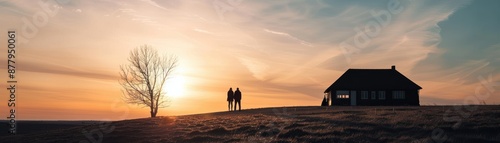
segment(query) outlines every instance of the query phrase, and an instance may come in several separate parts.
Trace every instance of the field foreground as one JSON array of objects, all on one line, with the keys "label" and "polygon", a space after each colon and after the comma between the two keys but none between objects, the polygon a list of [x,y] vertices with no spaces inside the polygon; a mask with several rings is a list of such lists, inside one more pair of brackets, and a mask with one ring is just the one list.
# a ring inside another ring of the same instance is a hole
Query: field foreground
[{"label": "field foreground", "polygon": [[[264,142],[416,142],[500,142],[500,106],[471,106],[467,107],[461,106],[429,106],[427,107],[288,107],[255,109],[233,112],[221,112],[171,117],[148,118],[108,122],[100,122],[65,127],[51,130],[35,129],[21,133],[22,128],[18,128],[20,133],[14,136],[0,135],[0,142],[78,142],[82,143],[93,142],[249,142],[253,143]],[[22,121],[17,126],[22,126]],[[37,124],[45,124],[41,122]]]}]

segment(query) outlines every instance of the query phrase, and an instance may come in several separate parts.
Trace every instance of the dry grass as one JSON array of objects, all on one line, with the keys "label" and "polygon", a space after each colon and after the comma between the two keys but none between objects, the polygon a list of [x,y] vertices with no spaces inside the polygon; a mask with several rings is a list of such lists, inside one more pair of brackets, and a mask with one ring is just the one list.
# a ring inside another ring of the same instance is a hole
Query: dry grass
[{"label": "dry grass", "polygon": [[[463,118],[464,115],[458,112],[451,106],[432,106],[427,107],[301,107],[269,108],[246,110],[238,112],[222,112],[172,117],[147,118],[112,122],[109,127],[113,127],[110,133],[101,132],[103,142],[249,142],[253,143],[264,142],[413,142],[418,143],[439,141],[439,136],[433,138],[433,131],[438,130],[443,131],[441,135],[446,136],[446,142],[500,142],[500,106],[480,106],[472,112],[468,111],[463,113],[470,113],[468,118]],[[47,132],[34,132],[12,136],[0,136],[0,141],[25,142],[79,142],[83,140],[88,140],[81,131],[98,131],[100,124],[94,124],[54,130]],[[450,110],[449,115],[454,116],[461,116],[462,124],[453,128],[456,122],[445,121],[444,116],[447,110]],[[97,132],[93,137],[98,138]]]}]

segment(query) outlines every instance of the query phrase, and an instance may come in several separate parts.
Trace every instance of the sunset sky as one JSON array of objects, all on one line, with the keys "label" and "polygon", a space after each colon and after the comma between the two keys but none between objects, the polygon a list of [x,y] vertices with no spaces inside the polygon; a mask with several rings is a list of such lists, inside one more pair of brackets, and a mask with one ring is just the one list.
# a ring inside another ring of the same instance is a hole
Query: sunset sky
[{"label": "sunset sky", "polygon": [[[18,119],[43,120],[77,120],[81,119],[112,120],[149,117],[149,109],[134,105],[127,105],[121,99],[122,94],[119,82],[119,66],[127,63],[130,50],[147,43],[163,53],[178,55],[179,67],[166,87],[172,100],[170,107],[162,109],[157,115],[164,116],[223,111],[227,110],[226,93],[229,87],[239,87],[243,94],[242,105],[245,109],[263,107],[290,106],[320,106],[324,90],[349,68],[388,68],[392,65],[396,65],[397,70],[421,86],[420,105],[449,104],[465,104],[478,92],[492,94],[484,100],[487,104],[500,104],[498,84],[488,91],[481,83],[481,79],[489,79],[494,84],[499,82],[500,52],[500,0],[465,1],[461,0],[440,1],[428,0],[375,1],[367,0],[279,0],[125,0],[121,1],[107,0],[49,0],[45,2],[26,0],[0,0],[0,44],[3,52],[0,56],[2,73],[1,79],[2,87],[7,87],[6,52],[7,30],[16,30],[18,34],[17,71],[18,88],[16,108]],[[3,90],[0,99],[1,116],[7,116],[8,90]],[[356,41],[365,30],[365,41]],[[386,12],[390,18],[377,15]]]}]

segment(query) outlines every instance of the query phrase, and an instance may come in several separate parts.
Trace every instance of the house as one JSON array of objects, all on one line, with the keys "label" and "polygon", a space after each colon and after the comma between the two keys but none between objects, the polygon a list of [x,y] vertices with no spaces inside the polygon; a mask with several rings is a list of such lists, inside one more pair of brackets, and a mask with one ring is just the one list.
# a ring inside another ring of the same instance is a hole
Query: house
[{"label": "house", "polygon": [[324,91],[325,95],[331,100],[331,106],[419,106],[419,91],[421,87],[396,70],[395,65],[390,69],[349,69],[329,87]]}]

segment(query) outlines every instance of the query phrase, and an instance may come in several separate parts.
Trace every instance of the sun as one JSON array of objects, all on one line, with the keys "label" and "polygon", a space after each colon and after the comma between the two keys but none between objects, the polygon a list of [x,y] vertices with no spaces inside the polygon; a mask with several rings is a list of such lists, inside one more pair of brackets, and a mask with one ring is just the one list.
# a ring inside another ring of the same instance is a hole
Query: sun
[{"label": "sun", "polygon": [[168,79],[164,85],[163,89],[167,96],[172,97],[179,97],[183,95],[185,90],[185,80],[183,76],[181,75],[177,75]]}]

